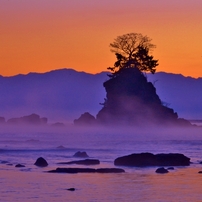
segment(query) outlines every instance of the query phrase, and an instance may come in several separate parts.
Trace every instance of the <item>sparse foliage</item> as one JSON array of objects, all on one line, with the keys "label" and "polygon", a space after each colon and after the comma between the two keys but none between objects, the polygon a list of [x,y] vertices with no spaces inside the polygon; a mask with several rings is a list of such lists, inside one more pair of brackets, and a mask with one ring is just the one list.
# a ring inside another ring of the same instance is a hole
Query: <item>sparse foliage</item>
[{"label": "sparse foliage", "polygon": [[135,67],[139,69],[140,71],[145,72],[150,71],[151,73],[155,73],[156,69],[155,69],[158,64],[158,60],[154,60],[152,55],[149,55],[150,51],[155,48],[155,45],[151,43],[151,39],[150,38],[139,33],[128,33],[130,34],[125,34],[116,38],[113,43],[110,43],[110,45],[111,51],[115,53],[117,60],[114,64],[114,67],[109,67],[107,68],[111,71],[114,76],[117,72],[123,68],[128,68]]}]

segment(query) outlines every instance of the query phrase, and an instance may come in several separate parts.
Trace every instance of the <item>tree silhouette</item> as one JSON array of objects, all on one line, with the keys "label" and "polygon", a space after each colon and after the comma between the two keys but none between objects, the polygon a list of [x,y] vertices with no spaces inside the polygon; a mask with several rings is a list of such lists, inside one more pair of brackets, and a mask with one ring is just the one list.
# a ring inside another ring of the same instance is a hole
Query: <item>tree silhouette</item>
[{"label": "tree silhouette", "polygon": [[113,68],[112,66],[107,68],[112,72],[112,77],[113,77],[123,69],[128,68],[138,68],[140,71],[145,72],[150,71],[148,72],[155,73],[156,69],[156,67],[158,64],[158,60],[154,60],[152,55],[148,55],[155,47],[155,45],[151,43],[151,39],[150,38],[139,33],[129,33],[117,37],[114,41],[114,42],[110,44],[111,51],[115,53],[117,60],[114,64]]}]

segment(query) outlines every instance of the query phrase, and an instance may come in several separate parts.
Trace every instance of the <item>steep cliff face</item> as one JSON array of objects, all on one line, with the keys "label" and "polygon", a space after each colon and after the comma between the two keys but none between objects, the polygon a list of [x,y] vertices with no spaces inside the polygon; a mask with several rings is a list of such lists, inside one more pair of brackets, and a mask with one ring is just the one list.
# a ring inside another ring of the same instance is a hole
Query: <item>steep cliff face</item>
[{"label": "steep cliff face", "polygon": [[126,69],[122,69],[118,74],[107,81],[103,84],[105,88],[106,92],[106,99],[103,107],[98,113],[96,118],[98,122],[108,124],[116,124],[143,125],[146,123],[157,124],[179,124],[177,123],[185,124],[186,121],[179,120],[177,114],[172,109],[162,105],[162,103],[159,97],[156,93],[156,90],[152,83],[147,81],[147,79],[142,72],[141,72],[136,68],[128,68]]}]

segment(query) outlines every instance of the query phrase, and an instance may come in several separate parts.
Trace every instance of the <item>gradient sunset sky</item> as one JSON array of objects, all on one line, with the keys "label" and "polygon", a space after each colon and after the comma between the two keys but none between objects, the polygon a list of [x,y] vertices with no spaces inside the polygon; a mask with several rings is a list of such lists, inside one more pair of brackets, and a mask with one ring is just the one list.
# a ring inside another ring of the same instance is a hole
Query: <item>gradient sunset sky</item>
[{"label": "gradient sunset sky", "polygon": [[108,66],[112,66],[115,60],[114,54],[110,52],[109,44],[118,36],[124,34],[132,32],[141,33],[150,37],[157,48],[153,52],[154,58],[159,60],[159,65],[156,70],[175,73],[180,73],[186,76],[198,77],[202,77],[202,0],[97,0],[0,0],[0,74],[6,76],[14,75],[19,73],[26,74],[30,72],[46,72],[54,69],[67,68],[72,68],[79,71],[83,71],[91,73],[106,71]]}]

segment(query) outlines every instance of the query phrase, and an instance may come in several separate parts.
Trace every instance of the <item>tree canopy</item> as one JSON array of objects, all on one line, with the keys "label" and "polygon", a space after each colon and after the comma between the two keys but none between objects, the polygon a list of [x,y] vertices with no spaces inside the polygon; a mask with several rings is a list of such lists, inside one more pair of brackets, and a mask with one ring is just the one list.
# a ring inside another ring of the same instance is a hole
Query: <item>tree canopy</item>
[{"label": "tree canopy", "polygon": [[111,73],[114,75],[122,69],[135,67],[139,69],[141,71],[155,73],[156,69],[156,67],[158,64],[158,60],[154,60],[152,55],[150,55],[150,53],[155,47],[155,45],[151,43],[151,39],[147,36],[144,36],[140,33],[129,33],[116,37],[118,38],[115,38],[113,43],[110,43],[110,50],[115,53],[117,60],[114,64],[114,66],[112,67],[108,67],[108,69],[113,72]]}]

